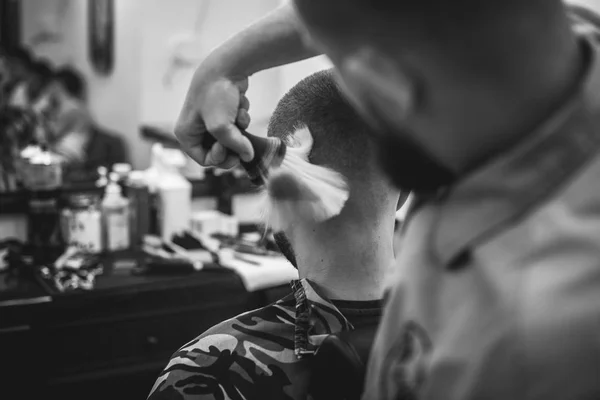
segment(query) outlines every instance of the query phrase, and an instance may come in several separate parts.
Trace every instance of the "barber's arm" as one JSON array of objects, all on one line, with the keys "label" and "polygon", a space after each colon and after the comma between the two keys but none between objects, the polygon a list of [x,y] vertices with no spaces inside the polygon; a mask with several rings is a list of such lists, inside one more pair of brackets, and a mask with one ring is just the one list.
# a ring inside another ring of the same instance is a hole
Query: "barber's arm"
[{"label": "barber's arm", "polygon": [[[250,122],[248,112],[249,104],[245,94],[248,88],[248,77],[259,71],[309,58],[318,54],[303,43],[293,7],[288,3],[240,32],[213,51],[198,68],[194,75],[181,113],[175,129],[175,133],[183,148],[195,161],[205,166],[218,166],[226,169],[238,163],[237,157],[227,152],[227,148],[249,161],[253,156],[253,151],[249,141],[241,135],[239,128],[246,129]],[[210,134],[218,140],[208,152],[200,145],[205,134]]]}]

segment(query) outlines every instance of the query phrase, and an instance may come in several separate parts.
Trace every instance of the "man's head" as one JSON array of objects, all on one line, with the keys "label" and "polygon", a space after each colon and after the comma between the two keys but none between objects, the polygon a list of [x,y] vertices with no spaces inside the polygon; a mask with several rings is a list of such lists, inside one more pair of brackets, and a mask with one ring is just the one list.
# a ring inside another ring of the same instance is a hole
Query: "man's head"
[{"label": "man's head", "polygon": [[45,117],[48,124],[56,137],[60,137],[69,131],[76,130],[84,130],[88,128],[91,123],[90,116],[86,106],[87,92],[85,81],[79,72],[70,67],[63,67],[53,74],[49,83],[45,88],[42,94],[37,100],[34,107],[37,112]]},{"label": "man's head", "polygon": [[85,79],[80,72],[69,66],[59,69],[55,75],[54,79],[63,97],[69,97],[82,103],[87,103],[87,87]]},{"label": "man's head", "polygon": [[29,101],[34,105],[43,95],[52,82],[54,72],[50,63],[45,60],[39,60],[32,63],[27,85],[27,90]]},{"label": "man's head", "polygon": [[[325,231],[334,232],[332,240],[345,234],[337,229],[351,225],[373,230],[373,226],[379,224],[392,223],[399,199],[399,192],[386,177],[376,161],[377,157],[377,147],[370,129],[350,105],[335,81],[331,69],[314,74],[303,80],[290,90],[281,100],[275,110],[268,128],[268,135],[281,138],[288,144],[294,143],[294,134],[302,127],[308,128],[312,135],[314,142],[309,158],[311,163],[328,167],[340,173],[347,179],[350,190],[350,196],[340,215],[328,221],[309,228],[315,231]],[[295,237],[304,231],[284,232],[293,244]],[[280,247],[289,247],[281,242],[282,236],[278,236]]]},{"label": "man's head", "polygon": [[[550,57],[560,57],[553,50],[572,39],[561,0],[457,0],[453,1],[413,0],[334,0],[328,1],[294,0],[308,41],[328,55],[336,66],[341,83],[352,102],[383,137],[387,148],[397,147],[394,154],[403,155],[420,151],[427,161],[405,170],[422,170],[439,161],[448,164],[440,155],[457,144],[453,136],[459,131],[477,131],[490,116],[476,111],[477,107],[489,106],[492,99],[506,99],[532,96],[536,89],[525,88],[527,81],[533,86],[557,73],[556,63]],[[435,168],[439,182],[451,179],[449,172],[440,166]],[[456,165],[445,165],[455,170]],[[408,146],[409,152],[401,151]]]}]

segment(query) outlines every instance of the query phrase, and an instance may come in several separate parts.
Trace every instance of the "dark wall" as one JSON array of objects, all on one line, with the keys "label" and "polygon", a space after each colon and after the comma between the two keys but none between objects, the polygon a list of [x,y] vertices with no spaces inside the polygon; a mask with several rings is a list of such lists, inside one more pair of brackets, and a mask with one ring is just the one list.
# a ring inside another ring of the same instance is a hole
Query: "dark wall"
[{"label": "dark wall", "polygon": [[0,42],[3,47],[11,47],[20,45],[21,40],[20,33],[21,27],[20,20],[21,22],[20,13],[20,0],[0,0]]}]

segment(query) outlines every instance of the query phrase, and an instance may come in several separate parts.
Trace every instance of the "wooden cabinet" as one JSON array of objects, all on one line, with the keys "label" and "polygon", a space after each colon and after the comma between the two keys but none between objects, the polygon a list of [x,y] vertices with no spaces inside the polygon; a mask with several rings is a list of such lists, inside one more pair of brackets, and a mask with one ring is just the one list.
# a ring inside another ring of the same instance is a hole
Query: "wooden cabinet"
[{"label": "wooden cabinet", "polygon": [[[10,399],[58,398],[63,399],[145,399],[155,379],[173,352],[215,324],[243,312],[263,306],[288,292],[288,288],[252,293],[246,292],[239,278],[232,273],[224,270],[217,272],[203,272],[175,278],[128,277],[128,284],[115,278],[115,285],[104,283],[105,287],[93,292],[53,296],[51,302],[27,307],[20,311],[18,307],[0,307],[0,381],[0,397]],[[9,325],[3,324],[2,314],[6,316],[9,311],[13,316]]]}]

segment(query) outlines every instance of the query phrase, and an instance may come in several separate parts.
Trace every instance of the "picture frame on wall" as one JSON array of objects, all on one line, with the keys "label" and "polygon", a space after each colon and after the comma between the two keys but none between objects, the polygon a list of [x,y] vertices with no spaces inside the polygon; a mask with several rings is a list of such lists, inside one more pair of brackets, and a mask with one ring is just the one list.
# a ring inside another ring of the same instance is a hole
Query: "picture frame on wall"
[{"label": "picture frame on wall", "polygon": [[110,75],[113,71],[115,59],[114,38],[114,11],[114,0],[88,0],[89,55],[92,67],[100,75]]},{"label": "picture frame on wall", "polygon": [[13,48],[21,45],[21,5],[20,0],[0,0],[0,42],[3,48]]}]

